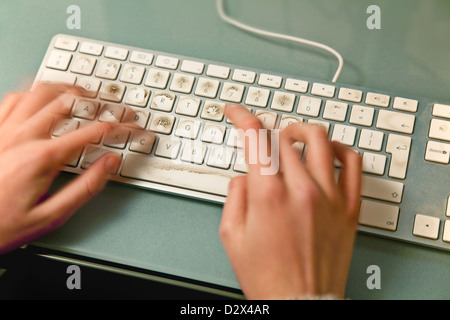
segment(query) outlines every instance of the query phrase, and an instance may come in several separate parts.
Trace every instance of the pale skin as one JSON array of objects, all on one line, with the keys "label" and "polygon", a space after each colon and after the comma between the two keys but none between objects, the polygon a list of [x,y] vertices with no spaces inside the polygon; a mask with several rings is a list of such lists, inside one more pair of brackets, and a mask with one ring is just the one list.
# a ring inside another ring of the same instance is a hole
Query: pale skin
[{"label": "pale skin", "polygon": [[[231,180],[219,232],[224,246],[245,296],[249,299],[280,299],[299,298],[309,295],[333,294],[343,299],[352,254],[359,207],[359,192],[361,180],[361,157],[339,143],[330,143],[323,129],[305,125],[291,125],[281,132],[279,141],[280,155],[280,171],[274,175],[260,175],[262,163],[249,164],[249,173]],[[39,85],[35,90],[7,95],[0,107],[0,214],[0,254],[10,251],[39,237],[63,224],[84,204],[100,192],[107,182],[109,174],[116,172],[121,160],[113,153],[107,154],[99,159],[82,174],[49,197],[47,191],[63,165],[82,147],[114,129],[116,125],[109,123],[99,123],[73,131],[55,139],[51,137],[50,129],[55,120],[64,116],[64,96],[84,94],[81,89],[62,85]],[[247,109],[237,106],[227,106],[225,113],[235,126],[244,130],[262,130],[262,124]],[[292,144],[296,141],[301,141],[308,147],[306,164],[302,162]],[[341,179],[336,183],[332,161],[335,157],[343,163]]]},{"label": "pale skin", "polygon": [[[339,298],[345,298],[345,287],[351,260],[358,215],[361,178],[361,158],[358,154],[338,143],[330,143],[324,129],[318,127],[299,124],[289,126],[281,132],[279,140],[280,170],[276,175],[260,175],[262,163],[249,163],[248,175],[236,178],[231,181],[220,228],[220,236],[245,296],[249,299],[296,299],[329,295]],[[261,124],[246,108],[228,107],[226,113],[235,126],[245,131],[263,129]],[[301,162],[298,154],[292,146],[295,141],[301,141],[308,146],[306,163]],[[340,181],[336,183],[332,159],[338,158],[343,164],[343,171]]]},{"label": "pale skin", "polygon": [[64,94],[81,94],[80,89],[61,85],[40,85],[32,92],[25,92],[10,94],[6,97],[0,107],[0,185],[2,189],[0,195],[0,253],[4,253],[27,243],[60,226],[79,208],[99,192],[107,182],[108,173],[116,171],[121,160],[113,154],[106,154],[81,175],[50,197],[46,198],[46,193],[62,167],[80,148],[114,128],[112,123],[100,123],[78,130],[56,139],[51,139],[50,130],[53,122],[64,115],[62,108]]}]

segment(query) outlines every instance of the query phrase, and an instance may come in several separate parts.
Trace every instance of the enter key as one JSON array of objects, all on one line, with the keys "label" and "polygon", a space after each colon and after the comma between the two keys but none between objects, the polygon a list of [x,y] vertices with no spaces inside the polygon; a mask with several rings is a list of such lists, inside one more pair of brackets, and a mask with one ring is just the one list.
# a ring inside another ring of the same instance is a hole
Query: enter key
[{"label": "enter key", "polygon": [[389,171],[389,176],[394,178],[401,179],[405,179],[408,163],[410,151],[411,143],[411,138],[406,136],[398,135],[394,134],[390,134],[387,143],[386,148],[386,152],[392,155],[391,160]]}]

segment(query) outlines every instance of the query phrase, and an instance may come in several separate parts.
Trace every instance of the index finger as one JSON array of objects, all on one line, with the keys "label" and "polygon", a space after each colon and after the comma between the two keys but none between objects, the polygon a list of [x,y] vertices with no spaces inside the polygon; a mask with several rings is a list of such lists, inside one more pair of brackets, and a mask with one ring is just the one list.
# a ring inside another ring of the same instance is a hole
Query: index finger
[{"label": "index finger", "polygon": [[[231,120],[233,124],[238,130],[245,148],[245,154],[248,165],[248,176],[273,175],[278,172],[278,154],[277,150],[278,145],[272,145],[268,130],[264,128],[262,124],[250,111],[243,107],[234,105],[227,105],[225,109],[225,115]],[[274,164],[276,166],[275,171],[273,168]]]},{"label": "index finger", "polygon": [[53,163],[57,162],[61,163],[70,159],[74,152],[82,148],[93,141],[99,140],[106,133],[111,131],[119,125],[109,122],[99,122],[94,124],[90,125],[66,134],[62,136],[52,139],[48,142],[52,145],[53,154],[56,156],[53,159]]}]

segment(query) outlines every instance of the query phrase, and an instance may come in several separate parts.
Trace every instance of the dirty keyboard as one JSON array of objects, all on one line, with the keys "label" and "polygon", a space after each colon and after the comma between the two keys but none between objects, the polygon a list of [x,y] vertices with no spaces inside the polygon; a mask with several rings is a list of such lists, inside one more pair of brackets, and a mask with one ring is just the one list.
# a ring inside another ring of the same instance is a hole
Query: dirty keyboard
[{"label": "dirty keyboard", "polygon": [[394,94],[377,90],[308,79],[296,76],[238,66],[66,35],[56,35],[51,42],[35,81],[71,83],[81,86],[89,91],[89,96],[75,99],[71,109],[71,116],[56,124],[53,135],[58,136],[95,121],[110,121],[119,122],[128,119],[142,130],[121,127],[89,145],[64,168],[67,172],[80,173],[105,152],[114,151],[122,156],[122,166],[112,180],[141,187],[219,202],[225,201],[228,183],[232,177],[245,173],[247,168],[237,132],[223,115],[225,103],[239,103],[249,108],[268,129],[281,129],[291,123],[306,122],[322,126],[328,130],[330,139],[344,143],[360,153],[363,159],[363,174],[359,231],[450,251],[450,104],[427,99]]}]

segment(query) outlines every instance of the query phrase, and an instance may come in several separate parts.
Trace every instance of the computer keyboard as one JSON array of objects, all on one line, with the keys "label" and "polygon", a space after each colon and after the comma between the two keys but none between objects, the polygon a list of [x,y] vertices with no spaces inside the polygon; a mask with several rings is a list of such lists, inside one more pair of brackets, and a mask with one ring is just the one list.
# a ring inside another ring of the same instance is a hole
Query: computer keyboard
[{"label": "computer keyboard", "polygon": [[450,185],[449,166],[450,144],[450,105],[430,99],[394,94],[378,90],[311,79],[228,64],[66,35],[56,35],[52,40],[34,82],[59,82],[80,85],[89,91],[89,96],[74,99],[70,115],[56,124],[52,135],[58,136],[97,121],[129,122],[144,130],[136,130],[123,126],[86,147],[63,170],[79,174],[108,150],[122,155],[122,165],[112,180],[140,187],[223,203],[227,193],[227,186],[231,178],[245,173],[247,169],[241,144],[237,131],[225,117],[223,111],[226,103],[239,103],[249,108],[268,129],[282,129],[291,123],[306,122],[322,126],[328,131],[331,140],[339,141],[359,152],[363,159],[363,173],[359,231],[450,251]]}]

